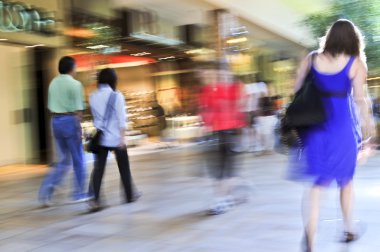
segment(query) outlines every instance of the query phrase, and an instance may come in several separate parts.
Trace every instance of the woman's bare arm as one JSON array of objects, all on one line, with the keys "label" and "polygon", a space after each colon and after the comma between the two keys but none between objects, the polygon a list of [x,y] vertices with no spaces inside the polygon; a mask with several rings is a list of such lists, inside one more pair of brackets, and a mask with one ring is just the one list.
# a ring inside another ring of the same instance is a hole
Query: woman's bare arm
[{"label": "woman's bare arm", "polygon": [[367,67],[364,61],[359,58],[358,57],[355,61],[353,66],[350,72],[350,76],[352,80],[352,83],[354,91],[354,98],[360,113],[360,121],[364,140],[368,139],[375,136],[376,134],[375,126],[372,111],[371,102],[368,95],[366,82],[367,76]]},{"label": "woman's bare arm", "polygon": [[309,54],[303,59],[297,72],[297,74],[295,82],[294,91],[296,92],[301,89],[301,88],[306,77],[310,69],[312,56],[313,55]]}]

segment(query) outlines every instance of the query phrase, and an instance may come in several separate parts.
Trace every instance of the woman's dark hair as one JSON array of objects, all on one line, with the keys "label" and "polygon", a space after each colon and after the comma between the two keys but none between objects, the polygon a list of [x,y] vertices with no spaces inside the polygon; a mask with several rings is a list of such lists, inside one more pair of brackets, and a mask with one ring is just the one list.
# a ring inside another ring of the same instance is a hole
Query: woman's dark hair
[{"label": "woman's dark hair", "polygon": [[333,57],[339,54],[344,54],[352,56],[357,56],[364,55],[363,51],[364,49],[363,37],[361,33],[357,27],[350,21],[345,19],[340,19],[334,23],[328,31],[326,35],[321,42],[321,48],[323,52],[332,55]]},{"label": "woman's dark hair", "polygon": [[107,84],[114,90],[116,90],[117,80],[117,76],[115,70],[110,68],[106,68],[102,70],[101,70],[98,75],[98,84]]},{"label": "woman's dark hair", "polygon": [[75,64],[75,59],[69,56],[65,56],[60,59],[58,69],[60,74],[67,74],[73,71],[74,68],[76,63]]}]

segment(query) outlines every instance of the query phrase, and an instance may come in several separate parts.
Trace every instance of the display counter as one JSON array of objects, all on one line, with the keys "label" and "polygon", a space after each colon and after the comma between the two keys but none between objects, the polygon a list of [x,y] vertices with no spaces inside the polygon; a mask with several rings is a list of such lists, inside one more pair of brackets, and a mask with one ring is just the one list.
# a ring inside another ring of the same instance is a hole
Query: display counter
[{"label": "display counter", "polygon": [[166,137],[172,138],[176,140],[186,140],[197,139],[205,135],[205,130],[200,116],[176,116],[178,117],[166,118],[167,128],[165,132],[167,136]]}]

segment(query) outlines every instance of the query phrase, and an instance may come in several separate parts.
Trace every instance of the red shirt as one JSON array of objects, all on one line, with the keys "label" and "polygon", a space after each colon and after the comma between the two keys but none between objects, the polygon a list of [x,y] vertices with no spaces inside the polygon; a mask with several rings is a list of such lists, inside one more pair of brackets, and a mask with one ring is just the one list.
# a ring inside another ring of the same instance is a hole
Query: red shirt
[{"label": "red shirt", "polygon": [[245,121],[245,117],[241,110],[242,92],[241,85],[237,83],[231,84],[218,83],[214,85],[209,85],[202,88],[200,99],[200,104],[202,108],[201,113],[202,118],[207,127],[208,127],[213,131],[228,130],[240,128],[244,127],[246,125]]}]

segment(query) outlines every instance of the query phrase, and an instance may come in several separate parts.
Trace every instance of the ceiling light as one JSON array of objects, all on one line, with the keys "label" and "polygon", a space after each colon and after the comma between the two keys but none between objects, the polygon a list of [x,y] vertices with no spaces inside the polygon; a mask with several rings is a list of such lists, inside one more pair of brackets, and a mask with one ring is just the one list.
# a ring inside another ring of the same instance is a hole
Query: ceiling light
[{"label": "ceiling light", "polygon": [[158,60],[162,60],[173,59],[176,57],[174,56],[167,56],[169,57],[158,58]]},{"label": "ceiling light", "polygon": [[225,42],[228,44],[233,44],[240,43],[248,41],[247,37],[239,37],[241,38],[236,38],[230,39]]},{"label": "ceiling light", "polygon": [[8,41],[8,39],[2,38],[1,37],[0,41]]},{"label": "ceiling light", "polygon": [[25,48],[30,48],[41,47],[45,46],[45,44],[35,44],[37,45],[25,46]]},{"label": "ceiling light", "polygon": [[97,45],[93,46],[87,46],[86,48],[95,50],[98,49],[108,48],[110,46],[104,45]]},{"label": "ceiling light", "polygon": [[197,48],[199,49],[194,49],[186,51],[185,53],[188,54],[207,54],[214,53],[215,51],[215,50],[204,48]]},{"label": "ceiling light", "polygon": [[97,27],[91,28],[94,30],[99,30],[111,28],[108,26],[103,26],[101,27]]},{"label": "ceiling light", "polygon": [[149,55],[152,53],[146,52],[140,52],[142,53],[129,54],[132,56],[142,56]]}]

